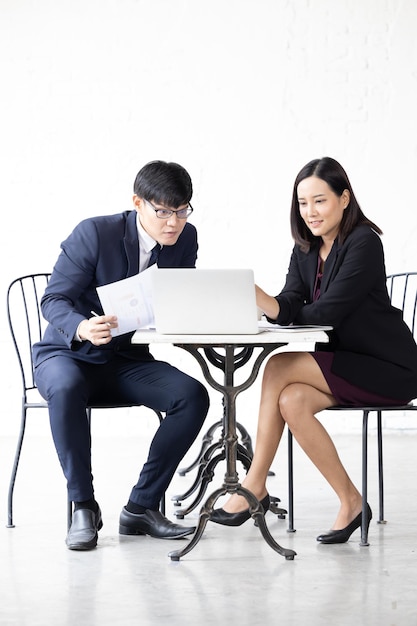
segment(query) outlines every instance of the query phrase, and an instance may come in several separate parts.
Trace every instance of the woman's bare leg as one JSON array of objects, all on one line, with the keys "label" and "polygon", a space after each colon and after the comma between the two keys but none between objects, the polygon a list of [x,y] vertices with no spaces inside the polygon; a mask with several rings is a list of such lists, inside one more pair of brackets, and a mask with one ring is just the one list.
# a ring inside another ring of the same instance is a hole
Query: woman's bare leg
[{"label": "woman's bare leg", "polygon": [[[267,494],[266,483],[267,475],[275,455],[284,430],[285,422],[281,414],[279,403],[281,394],[287,386],[297,382],[309,382],[324,392],[328,392],[329,396],[326,401],[327,407],[335,403],[325,380],[317,363],[310,354],[301,352],[284,352],[271,357],[266,364],[263,376],[259,410],[255,453],[249,470],[242,484],[251,491],[260,499]],[[248,507],[245,498],[233,496],[223,508],[229,512],[236,512]]]},{"label": "woman's bare leg", "polygon": [[333,442],[323,425],[314,415],[322,409],[328,395],[309,385],[296,383],[286,387],[283,391],[280,398],[280,410],[294,437],[307,455],[324,477],[336,493],[339,498],[341,505],[332,529],[342,529],[350,523],[357,515],[361,511],[362,503],[361,495],[352,482],[342,464]]},{"label": "woman's bare leg", "polygon": [[[254,493],[259,500],[267,494],[266,483],[267,475],[277,450],[286,421],[299,444],[336,492],[341,502],[341,508],[334,524],[335,529],[342,529],[361,511],[361,496],[349,478],[341,463],[334,445],[326,430],[315,417],[315,413],[336,404],[322,373],[314,358],[308,353],[280,353],[271,358],[266,365],[263,378],[255,451],[252,463],[242,485]],[[245,498],[233,495],[223,508],[231,513],[243,510],[248,506]]]}]

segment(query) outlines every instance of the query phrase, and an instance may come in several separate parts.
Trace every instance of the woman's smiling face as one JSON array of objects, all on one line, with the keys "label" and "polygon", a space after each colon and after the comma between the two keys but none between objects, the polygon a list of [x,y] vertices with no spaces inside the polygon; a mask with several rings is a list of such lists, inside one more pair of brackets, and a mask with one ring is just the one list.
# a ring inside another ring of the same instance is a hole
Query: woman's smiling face
[{"label": "woman's smiling face", "polygon": [[338,234],[344,213],[349,203],[350,197],[348,189],[344,190],[340,197],[335,193],[325,181],[315,176],[311,176],[301,181],[298,185],[297,191],[300,215],[313,235],[321,237],[324,241],[331,242],[335,240]]}]

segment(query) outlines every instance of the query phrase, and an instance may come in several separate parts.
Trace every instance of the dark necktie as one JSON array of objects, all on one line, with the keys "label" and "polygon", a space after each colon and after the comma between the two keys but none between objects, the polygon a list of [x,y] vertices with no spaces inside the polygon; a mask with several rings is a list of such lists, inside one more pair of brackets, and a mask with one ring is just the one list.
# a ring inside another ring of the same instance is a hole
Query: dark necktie
[{"label": "dark necktie", "polygon": [[159,254],[160,252],[161,248],[160,244],[157,243],[151,251],[150,261],[149,259],[148,267],[152,266],[153,264],[157,263]]}]

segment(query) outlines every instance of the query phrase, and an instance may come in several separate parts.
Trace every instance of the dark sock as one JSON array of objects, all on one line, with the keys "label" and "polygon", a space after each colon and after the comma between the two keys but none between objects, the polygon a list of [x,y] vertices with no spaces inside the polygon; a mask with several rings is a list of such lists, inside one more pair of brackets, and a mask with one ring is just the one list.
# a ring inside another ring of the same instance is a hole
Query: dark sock
[{"label": "dark sock", "polygon": [[125,507],[128,512],[135,514],[141,514],[146,512],[147,508],[129,500],[126,506]]},{"label": "dark sock", "polygon": [[85,501],[75,502],[74,503],[74,511],[78,510],[79,509],[87,509],[93,511],[95,514],[98,510],[98,505],[94,498]]}]

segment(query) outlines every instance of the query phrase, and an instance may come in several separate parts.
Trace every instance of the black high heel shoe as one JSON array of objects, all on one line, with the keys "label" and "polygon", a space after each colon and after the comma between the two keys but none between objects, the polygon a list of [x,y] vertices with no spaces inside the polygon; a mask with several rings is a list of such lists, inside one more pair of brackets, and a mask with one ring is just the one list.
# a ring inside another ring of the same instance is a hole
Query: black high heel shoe
[{"label": "black high heel shoe", "polygon": [[[248,508],[243,511],[235,513],[230,513],[226,512],[222,507],[218,509],[214,509],[212,513],[210,518],[213,522],[224,525],[229,526],[239,526],[251,518],[251,515]],[[264,514],[269,510],[270,502],[270,498],[268,494],[260,502],[260,503],[264,510]]]},{"label": "black high heel shoe", "polygon": [[[352,533],[357,529],[362,526],[362,512],[360,512],[353,521],[349,524],[343,529],[339,530],[330,530],[327,534],[322,534],[317,537],[317,541],[323,544],[330,544],[343,543],[348,541]],[[368,503],[367,506],[367,526],[369,529],[369,525],[372,518],[372,512]]]}]

